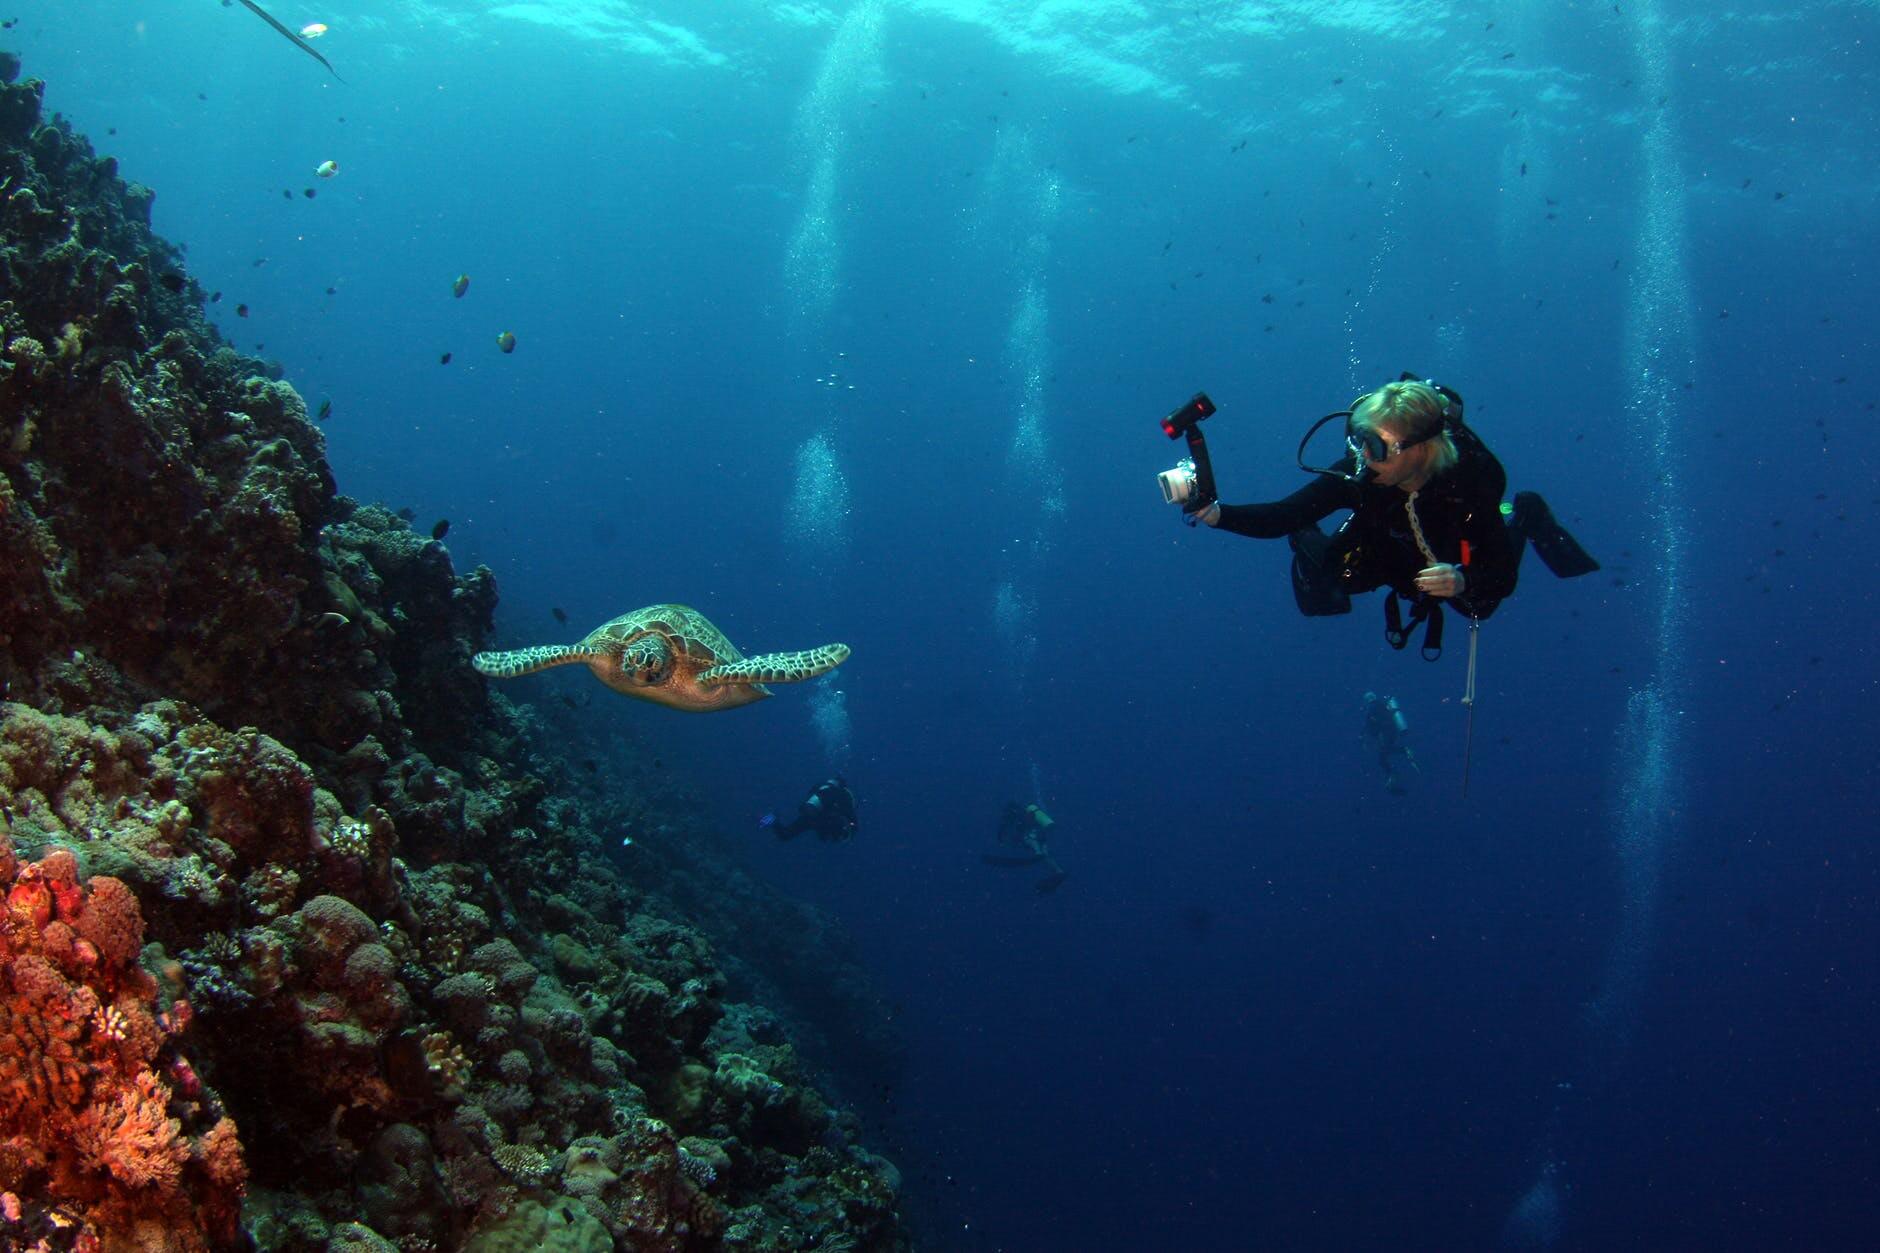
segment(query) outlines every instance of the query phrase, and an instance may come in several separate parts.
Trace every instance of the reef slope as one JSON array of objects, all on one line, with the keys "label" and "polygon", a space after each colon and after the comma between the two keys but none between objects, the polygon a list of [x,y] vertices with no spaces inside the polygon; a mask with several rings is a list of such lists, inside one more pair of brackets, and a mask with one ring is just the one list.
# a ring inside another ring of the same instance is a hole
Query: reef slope
[{"label": "reef slope", "polygon": [[[563,759],[541,711],[494,696],[466,663],[489,635],[497,593],[489,570],[457,574],[447,549],[387,510],[338,495],[321,436],[295,390],[219,340],[179,251],[150,232],[151,198],[58,119],[41,120],[42,84],[16,81],[0,85],[0,892],[0,1247],[125,1249],[904,1249],[895,1168],[860,1145],[857,1120],[824,1101],[797,1051],[789,1009],[730,1000],[729,979],[807,1004],[888,1065],[893,1037],[834,926],[724,866],[686,793],[644,762],[610,761],[602,778]],[[767,964],[758,947],[782,936],[791,961]],[[639,861],[610,856],[631,834]]]}]

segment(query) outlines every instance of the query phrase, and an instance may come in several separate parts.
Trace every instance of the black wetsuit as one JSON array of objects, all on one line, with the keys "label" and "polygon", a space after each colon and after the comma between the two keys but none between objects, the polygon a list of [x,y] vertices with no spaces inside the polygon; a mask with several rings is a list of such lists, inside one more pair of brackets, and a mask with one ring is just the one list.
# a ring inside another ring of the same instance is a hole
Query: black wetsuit
[{"label": "black wetsuit", "polygon": [[[1278,502],[1221,506],[1218,528],[1256,538],[1279,538],[1316,530],[1317,524],[1338,510],[1353,510],[1350,517],[1319,551],[1309,553],[1295,541],[1302,558],[1315,568],[1307,573],[1351,594],[1387,587],[1415,603],[1420,598],[1415,576],[1430,564],[1416,543],[1407,509],[1409,494],[1396,487],[1318,474],[1310,484]],[[1465,591],[1445,602],[1472,618],[1485,620],[1516,587],[1521,547],[1502,520],[1500,507],[1507,480],[1501,464],[1473,432],[1457,424],[1450,429],[1458,452],[1457,464],[1430,480],[1417,494],[1415,510],[1425,540],[1438,562],[1463,566]],[[1355,463],[1347,456],[1335,469],[1351,473]],[[1468,561],[1463,562],[1463,541],[1469,543]]]},{"label": "black wetsuit", "polygon": [[776,824],[775,831],[780,840],[789,840],[812,830],[825,842],[845,841],[853,837],[858,828],[857,806],[852,791],[840,779],[830,779],[823,782],[799,804],[797,816],[789,822]]}]

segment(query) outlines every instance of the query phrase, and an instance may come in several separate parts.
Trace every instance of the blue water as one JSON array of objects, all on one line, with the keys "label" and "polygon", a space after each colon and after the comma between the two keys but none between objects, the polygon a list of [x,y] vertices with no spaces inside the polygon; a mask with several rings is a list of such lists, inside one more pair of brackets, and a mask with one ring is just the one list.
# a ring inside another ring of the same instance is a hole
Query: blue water
[{"label": "blue water", "polygon": [[[846,640],[855,655],[827,685],[703,720],[597,696],[595,734],[626,726],[657,742],[736,834],[840,764],[861,796],[863,835],[849,847],[749,843],[758,872],[841,917],[910,1040],[906,1077],[872,1119],[932,1248],[1858,1249],[1880,1240],[1875,718],[1876,318],[1880,10],[1853,2],[1121,4],[401,3],[274,6],[289,27],[320,20],[340,83],[243,9],[203,0],[21,0],[5,33],[57,108],[147,185],[229,339],[281,364],[325,424],[342,491],[450,520],[454,559],[496,570],[501,643],[556,642],[642,603],[692,602],[749,651]],[[1483,628],[1471,788],[1462,796],[1464,632],[1435,666],[1384,647],[1375,598],[1341,620],[1296,616],[1282,546],[1181,528],[1151,479],[1175,457],[1154,419],[1202,386],[1222,407],[1207,429],[1227,499],[1268,499],[1299,485],[1292,449],[1307,422],[1405,368],[1455,385],[1517,488],[1541,489],[1607,569],[1563,583],[1530,559],[1519,593]],[[1047,805],[1071,879],[1051,898],[978,861],[1008,798]],[[1357,738],[1365,689],[1398,695],[1426,772],[1408,798],[1389,797]]]}]

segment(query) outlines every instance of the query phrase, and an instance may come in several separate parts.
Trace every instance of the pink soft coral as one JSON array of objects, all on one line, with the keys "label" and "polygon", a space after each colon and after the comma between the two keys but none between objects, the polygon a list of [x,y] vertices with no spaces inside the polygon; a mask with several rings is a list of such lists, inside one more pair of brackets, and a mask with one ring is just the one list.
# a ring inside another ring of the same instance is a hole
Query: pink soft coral
[{"label": "pink soft coral", "polygon": [[180,1135],[180,1122],[167,1116],[168,1091],[154,1074],[143,1070],[128,1084],[121,1085],[111,1101],[93,1101],[74,1119],[74,1140],[81,1151],[105,1166],[116,1179],[130,1188],[174,1189],[181,1181],[183,1167],[190,1157],[190,1149]]},{"label": "pink soft coral", "polygon": [[[105,1246],[159,1247],[172,1253],[196,1253],[232,1244],[246,1172],[235,1128],[200,1086],[174,1037],[188,1022],[187,1006],[179,1001],[160,1020],[153,1011],[157,985],[136,963],[144,932],[134,893],[116,879],[96,877],[80,887],[75,858],[61,850],[36,863],[18,864],[4,835],[0,839],[0,1113],[0,1185],[36,1205],[53,1205],[85,1222],[84,1238]],[[136,1242],[153,1230],[163,1233],[160,1247]]]}]

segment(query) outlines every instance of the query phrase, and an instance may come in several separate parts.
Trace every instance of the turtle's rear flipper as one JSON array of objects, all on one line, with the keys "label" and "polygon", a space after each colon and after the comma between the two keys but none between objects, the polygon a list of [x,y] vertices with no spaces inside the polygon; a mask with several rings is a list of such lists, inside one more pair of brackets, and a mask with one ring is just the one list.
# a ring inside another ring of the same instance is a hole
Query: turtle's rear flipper
[{"label": "turtle's rear flipper", "polygon": [[592,655],[591,651],[579,646],[558,645],[535,647],[510,651],[477,653],[472,659],[472,667],[484,676],[499,678],[514,678],[532,674],[554,666],[587,662]]},{"label": "turtle's rear flipper", "polygon": [[1514,496],[1511,525],[1518,535],[1526,538],[1542,561],[1552,573],[1561,578],[1575,577],[1600,570],[1600,565],[1558,522],[1542,497],[1532,492],[1520,492]]},{"label": "turtle's rear flipper", "polygon": [[848,645],[835,643],[804,651],[768,653],[710,667],[698,674],[697,681],[702,687],[801,682],[827,673],[846,660],[850,653]]}]

